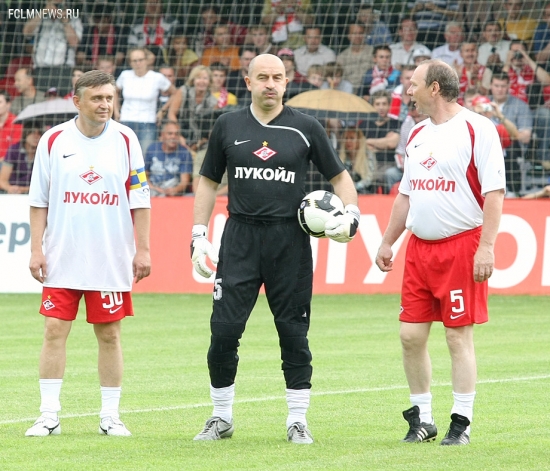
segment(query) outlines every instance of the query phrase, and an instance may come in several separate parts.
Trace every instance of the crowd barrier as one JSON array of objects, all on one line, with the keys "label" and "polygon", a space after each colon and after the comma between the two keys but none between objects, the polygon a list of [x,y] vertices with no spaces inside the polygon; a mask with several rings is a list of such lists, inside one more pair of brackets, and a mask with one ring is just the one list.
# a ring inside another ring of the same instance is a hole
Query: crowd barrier
[{"label": "crowd barrier", "polygon": [[[409,235],[405,234],[394,244],[395,268],[391,273],[382,273],[373,262],[389,218],[393,201],[393,196],[374,195],[360,197],[361,222],[358,234],[350,244],[342,244],[326,239],[312,239],[314,259],[314,292],[320,294],[369,293],[396,293],[400,292],[406,242]],[[496,261],[493,276],[489,279],[490,294],[505,294],[550,295],[550,200],[530,200],[506,199],[495,250]],[[152,231],[151,235],[152,275],[135,286],[134,292],[151,293],[210,293],[214,279],[207,280],[195,273],[191,264],[189,243],[193,221],[193,197],[175,198],[152,198]],[[32,278],[28,269],[30,243],[28,195],[0,195],[0,292],[7,293],[40,292],[42,286]],[[225,197],[219,197],[216,203],[210,226],[210,239],[218,245],[227,216]]]}]

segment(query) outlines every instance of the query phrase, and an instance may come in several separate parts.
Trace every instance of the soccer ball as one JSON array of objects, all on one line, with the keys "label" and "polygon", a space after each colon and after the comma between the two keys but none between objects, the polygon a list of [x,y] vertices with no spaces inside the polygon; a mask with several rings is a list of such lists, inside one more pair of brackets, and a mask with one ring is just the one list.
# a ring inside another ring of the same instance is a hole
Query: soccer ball
[{"label": "soccer ball", "polygon": [[311,236],[318,238],[326,237],[325,232],[325,224],[331,217],[344,214],[344,205],[340,198],[336,195],[330,192],[321,190],[317,190],[310,193],[304,197],[300,204],[298,211],[298,220],[301,227],[305,232]]}]

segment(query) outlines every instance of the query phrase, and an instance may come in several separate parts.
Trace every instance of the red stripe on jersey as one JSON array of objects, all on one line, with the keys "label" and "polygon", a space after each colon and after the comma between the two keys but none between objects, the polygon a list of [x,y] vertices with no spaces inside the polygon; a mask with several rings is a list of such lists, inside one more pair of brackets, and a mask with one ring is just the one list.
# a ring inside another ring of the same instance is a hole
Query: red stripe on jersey
[{"label": "red stripe on jersey", "polygon": [[121,134],[123,137],[125,141],[127,149],[128,162],[129,166],[129,170],[128,177],[125,183],[127,197],[129,200],[130,184],[131,177],[130,174],[131,169],[130,148],[130,141],[128,136],[121,132]]},{"label": "red stripe on jersey", "polygon": [[423,125],[415,130],[411,135],[406,144],[405,149],[405,154],[408,159],[408,154],[406,150],[407,147],[414,138],[426,125]]},{"label": "red stripe on jersey", "polygon": [[63,130],[61,130],[54,133],[49,137],[48,142],[48,154],[50,154],[51,150],[52,147],[55,140]]},{"label": "red stripe on jersey", "polygon": [[475,162],[474,148],[475,140],[475,132],[472,126],[469,122],[466,122],[469,132],[471,140],[471,159],[467,169],[466,175],[468,183],[471,189],[473,194],[481,209],[483,209],[484,203],[484,199],[481,192],[481,184],[478,177],[478,171]]}]

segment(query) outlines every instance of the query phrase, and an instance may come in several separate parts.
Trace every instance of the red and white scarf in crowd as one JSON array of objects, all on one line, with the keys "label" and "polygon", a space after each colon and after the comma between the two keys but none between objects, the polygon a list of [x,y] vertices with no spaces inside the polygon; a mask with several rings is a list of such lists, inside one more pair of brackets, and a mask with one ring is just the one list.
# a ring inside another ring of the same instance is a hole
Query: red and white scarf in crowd
[{"label": "red and white scarf in crowd", "polygon": [[224,87],[220,89],[220,90],[217,104],[218,108],[224,108],[228,103],[228,93],[227,89]]},{"label": "red and white scarf in crowd", "polygon": [[154,40],[151,44],[151,40],[149,32],[149,21],[147,17],[144,20],[143,28],[145,40],[147,46],[153,44],[159,46],[164,46],[164,30],[161,25],[161,19],[159,19],[155,29],[155,35]]},{"label": "red and white scarf in crowd", "polygon": [[532,68],[525,64],[518,74],[515,69],[512,67],[509,68],[508,74],[510,81],[509,90],[509,94],[518,98],[528,103],[527,86],[533,84],[535,80],[535,72]]},{"label": "red and white scarf in crowd", "polygon": [[[93,64],[96,64],[99,55],[100,38],[99,29],[97,26],[93,28],[92,47],[92,55],[91,59]],[[109,30],[106,36],[106,47],[105,51],[103,55],[114,55],[115,31],[114,26],[110,24]]]}]

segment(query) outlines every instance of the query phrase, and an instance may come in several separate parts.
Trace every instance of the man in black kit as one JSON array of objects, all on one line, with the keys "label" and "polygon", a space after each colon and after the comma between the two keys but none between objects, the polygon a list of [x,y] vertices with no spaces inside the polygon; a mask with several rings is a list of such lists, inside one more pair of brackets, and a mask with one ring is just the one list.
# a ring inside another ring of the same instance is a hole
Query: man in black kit
[{"label": "man in black kit", "polygon": [[326,235],[339,242],[349,242],[355,234],[359,223],[359,212],[354,184],[333,149],[324,129],[317,120],[281,104],[287,83],[284,66],[279,57],[263,53],[252,60],[245,80],[252,97],[251,107],[222,115],[217,121],[213,129],[195,197],[193,230],[191,247],[192,259],[197,272],[208,279],[212,273],[205,263],[206,255],[215,263],[218,257],[207,238],[207,227],[214,205],[217,187],[226,169],[228,173],[228,218],[222,238],[214,284],[211,323],[211,342],[207,357],[211,383],[210,392],[214,407],[212,416],[194,440],[216,440],[232,436],[234,430],[232,412],[239,343],[262,283],[277,327],[289,411],[286,424],[288,441],[299,444],[314,443],[307,426],[306,413],[309,405],[312,373],[311,356],[307,340],[312,294],[312,257],[309,236],[300,228],[297,218],[297,209],[305,193],[305,177],[310,159],[332,185],[346,206],[345,214],[333,218],[326,223]]}]

